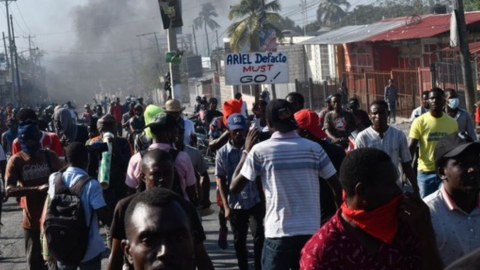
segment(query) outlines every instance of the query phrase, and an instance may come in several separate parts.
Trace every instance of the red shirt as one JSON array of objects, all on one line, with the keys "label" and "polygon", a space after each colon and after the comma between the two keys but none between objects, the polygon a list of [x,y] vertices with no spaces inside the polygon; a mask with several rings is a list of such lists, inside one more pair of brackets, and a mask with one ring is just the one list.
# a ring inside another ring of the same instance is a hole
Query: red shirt
[{"label": "red shirt", "polygon": [[331,218],[331,220],[318,230],[306,244],[301,252],[300,269],[305,270],[328,269],[400,269],[404,270],[413,269],[419,269],[422,264],[419,238],[418,240],[408,226],[400,223],[396,237],[391,245],[385,244],[381,245],[375,257],[371,257],[365,250],[362,244],[352,235],[346,231],[341,221],[341,211],[337,211],[336,215]]},{"label": "red shirt", "polygon": [[[59,157],[63,157],[64,155],[64,151],[57,134],[48,132],[42,132],[41,147],[43,149],[48,149],[54,152]],[[12,155],[14,155],[21,151],[21,147],[20,142],[16,139],[15,139],[12,145]]]},{"label": "red shirt", "polygon": [[480,123],[480,107],[475,107],[476,109],[475,117],[475,121],[476,123]]},{"label": "red shirt", "polygon": [[122,117],[123,115],[121,106],[115,105],[117,106],[113,106],[110,108],[110,112],[115,119],[117,123],[121,123],[122,121]]}]

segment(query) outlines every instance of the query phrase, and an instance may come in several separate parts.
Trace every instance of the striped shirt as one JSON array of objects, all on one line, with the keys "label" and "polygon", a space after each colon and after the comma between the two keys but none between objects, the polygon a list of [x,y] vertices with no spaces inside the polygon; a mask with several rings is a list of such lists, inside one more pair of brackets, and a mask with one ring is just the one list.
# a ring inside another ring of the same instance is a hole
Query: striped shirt
[{"label": "striped shirt", "polygon": [[320,220],[319,178],[328,179],[335,175],[336,171],[327,155],[319,144],[300,137],[296,132],[283,133],[275,132],[270,139],[254,146],[248,155],[240,173],[250,181],[254,181],[257,176],[261,177],[265,193],[266,201],[265,232],[265,237],[270,238],[303,235],[313,235],[320,226]]},{"label": "striped shirt", "polygon": [[[215,170],[215,176],[225,176],[227,179],[227,187],[230,186],[234,172],[240,161],[242,156],[243,146],[241,149],[234,146],[229,142],[218,150],[216,155]],[[259,193],[255,181],[250,181],[240,193],[236,194],[228,194],[228,204],[231,209],[250,209],[261,201]]]},{"label": "striped shirt", "polygon": [[[383,135],[383,139],[378,135],[380,134],[371,127],[370,127],[359,133],[355,140],[355,148],[373,148],[381,150],[385,152],[389,155],[392,160],[392,162],[398,170],[401,163],[410,162],[412,159],[408,146],[406,135],[402,131],[395,128],[395,127],[390,126],[387,130]],[[398,171],[399,177],[397,183],[401,187],[401,182],[400,171]]]}]

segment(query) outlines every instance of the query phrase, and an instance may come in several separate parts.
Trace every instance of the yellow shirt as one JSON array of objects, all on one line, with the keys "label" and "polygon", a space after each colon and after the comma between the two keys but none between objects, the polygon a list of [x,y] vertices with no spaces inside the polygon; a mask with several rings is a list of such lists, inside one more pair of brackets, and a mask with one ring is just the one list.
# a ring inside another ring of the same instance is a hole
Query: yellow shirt
[{"label": "yellow shirt", "polygon": [[433,117],[430,113],[425,113],[414,120],[410,130],[409,137],[414,139],[419,140],[420,150],[419,148],[418,170],[429,172],[435,171],[435,164],[433,156],[434,150],[439,140],[448,135],[458,131],[458,126],[457,121],[444,113],[442,117],[438,118]]}]

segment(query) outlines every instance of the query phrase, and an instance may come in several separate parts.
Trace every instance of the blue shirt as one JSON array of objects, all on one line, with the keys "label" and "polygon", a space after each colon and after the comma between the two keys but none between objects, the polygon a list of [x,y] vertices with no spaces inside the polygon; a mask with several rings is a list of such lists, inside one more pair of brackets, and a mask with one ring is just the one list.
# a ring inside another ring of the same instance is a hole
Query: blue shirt
[{"label": "blue shirt", "polygon": [[[227,180],[227,187],[230,186],[234,172],[241,159],[242,155],[243,147],[241,149],[234,146],[229,142],[217,151],[215,166],[215,176],[225,176]],[[251,208],[260,202],[260,198],[258,190],[255,181],[249,181],[243,190],[238,194],[228,194],[228,204],[231,209],[249,209]]]},{"label": "blue shirt", "polygon": [[[97,214],[93,211],[93,220],[90,222],[92,215],[92,210],[96,210],[106,206],[100,185],[97,180],[93,179],[84,185],[81,196],[81,203],[84,209],[85,219],[87,226],[91,224],[89,235],[89,240],[87,250],[82,262],[89,261],[97,256],[105,250],[105,246],[99,231],[98,220]],[[68,167],[66,171],[62,175],[62,179],[66,185],[66,186],[71,187],[81,178],[88,175],[85,170],[75,167]],[[55,194],[55,178],[58,173],[50,174],[48,195],[52,198]]]}]

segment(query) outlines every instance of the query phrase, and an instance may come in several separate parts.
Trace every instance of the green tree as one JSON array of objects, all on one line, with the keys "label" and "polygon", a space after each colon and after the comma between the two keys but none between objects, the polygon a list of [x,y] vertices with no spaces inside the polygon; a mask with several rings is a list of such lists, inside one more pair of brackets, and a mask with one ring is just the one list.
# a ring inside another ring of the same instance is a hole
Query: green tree
[{"label": "green tree", "polygon": [[211,30],[215,30],[216,28],[220,28],[220,25],[211,17],[218,17],[218,15],[215,10],[215,6],[211,3],[204,3],[206,4],[202,4],[202,7],[198,17],[194,19],[194,24],[196,29],[200,29],[198,28],[204,27],[206,38],[208,56],[210,56],[210,47],[207,29],[207,27],[211,29]]},{"label": "green tree", "polygon": [[284,17],[286,18],[282,18],[281,21],[277,22],[275,22],[272,24],[282,31],[286,30],[290,30],[297,34],[302,33],[303,33],[303,31],[301,27],[297,25],[296,25],[294,21],[288,17]]},{"label": "green tree", "polygon": [[[346,0],[323,0],[319,5],[317,11],[317,20],[321,25],[326,26],[334,26],[342,22],[340,21],[347,16],[347,11],[351,4]],[[341,7],[345,7],[345,10]]]},{"label": "green tree", "polygon": [[277,38],[282,40],[283,36],[280,29],[273,24],[282,21],[282,17],[277,12],[281,10],[278,0],[271,1],[262,8],[262,0],[242,0],[239,4],[231,6],[231,8],[228,16],[230,20],[239,20],[230,25],[227,30],[227,34],[230,39],[230,47],[232,51],[237,52],[243,47],[248,46],[251,52],[258,51],[260,47],[259,40],[259,35],[262,30],[271,30],[275,31]]}]

